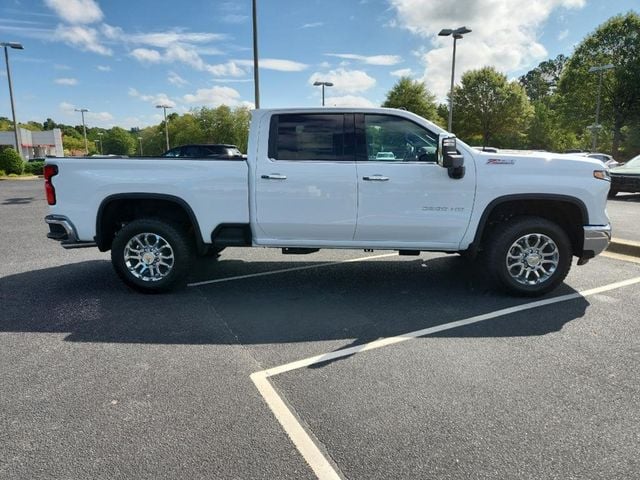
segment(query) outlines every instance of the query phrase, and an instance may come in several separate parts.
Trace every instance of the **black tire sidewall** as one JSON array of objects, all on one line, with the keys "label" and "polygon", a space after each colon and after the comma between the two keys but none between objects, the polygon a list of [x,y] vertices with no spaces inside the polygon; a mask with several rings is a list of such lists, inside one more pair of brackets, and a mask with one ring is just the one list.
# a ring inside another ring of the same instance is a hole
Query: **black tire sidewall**
[{"label": "black tire sidewall", "polygon": [[[129,286],[144,293],[155,293],[164,292],[184,286],[191,263],[193,250],[190,245],[189,239],[185,233],[175,226],[164,221],[152,219],[139,219],[131,222],[124,226],[116,235],[112,244],[111,253],[112,264],[120,278]],[[174,266],[171,272],[164,278],[156,282],[144,281],[131,274],[125,264],[124,251],[126,245],[132,237],[141,233],[156,233],[166,240],[172,248],[174,256]]]},{"label": "black tire sidewall", "polygon": [[[544,294],[554,289],[564,280],[570,269],[572,260],[572,250],[569,238],[563,229],[558,225],[543,218],[531,217],[520,217],[503,226],[503,230],[496,232],[491,241],[493,243],[488,257],[489,265],[495,279],[511,293],[524,296],[536,296]],[[558,265],[555,271],[549,279],[540,285],[524,285],[517,282],[509,273],[506,266],[505,258],[512,244],[519,238],[525,235],[537,233],[547,235],[556,243],[560,256]]]}]

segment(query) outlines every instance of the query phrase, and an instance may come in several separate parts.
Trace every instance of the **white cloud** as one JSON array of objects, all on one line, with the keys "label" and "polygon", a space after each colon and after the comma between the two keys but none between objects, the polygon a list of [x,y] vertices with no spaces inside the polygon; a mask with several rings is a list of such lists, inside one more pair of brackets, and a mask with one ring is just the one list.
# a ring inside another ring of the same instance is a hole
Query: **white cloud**
[{"label": "white cloud", "polygon": [[320,27],[324,25],[324,23],[322,22],[311,22],[313,23],[308,23],[304,24],[300,27],[301,29],[314,28]]},{"label": "white cloud", "polygon": [[87,119],[99,123],[111,122],[115,119],[111,113],[105,111],[101,112],[92,112],[90,111],[86,113]]},{"label": "white cloud", "polygon": [[240,93],[236,90],[232,88],[224,86],[214,86],[210,88],[198,89],[195,94],[186,94],[183,98],[186,103],[202,105],[214,106],[214,107],[222,105],[235,106],[240,104]]},{"label": "white cloud", "polygon": [[365,97],[349,95],[344,96],[326,97],[325,102],[326,106],[347,107],[351,107],[366,108],[375,107],[376,105]]},{"label": "white cloud", "polygon": [[547,56],[547,51],[538,40],[538,31],[556,8],[582,8],[586,0],[460,0],[453,2],[436,2],[429,0],[389,0],[396,13],[398,26],[409,30],[415,34],[430,39],[434,48],[420,55],[425,67],[424,79],[429,87],[440,99],[444,99],[449,88],[452,42],[451,37],[438,37],[438,32],[443,28],[450,28],[464,25],[473,30],[457,43],[456,66],[456,82],[464,71],[490,65],[508,73],[533,65]]},{"label": "white cloud", "polygon": [[54,64],[54,69],[59,70],[71,70],[71,67],[67,66],[69,65],[59,64]]},{"label": "white cloud", "polygon": [[75,105],[68,102],[61,102],[59,105],[59,109],[64,113],[73,113],[75,108]]},{"label": "white cloud", "polygon": [[45,0],[45,4],[50,8],[63,20],[72,24],[87,24],[101,21],[103,17],[103,13],[97,3],[93,0]]},{"label": "white cloud", "polygon": [[[105,111],[97,112],[87,111],[89,112],[85,112],[85,119],[87,123],[90,123],[95,126],[106,127],[112,127],[114,118],[111,113]],[[75,111],[77,105],[64,101],[59,104],[59,109],[67,118],[79,120],[80,116],[80,113]]]},{"label": "white cloud", "polygon": [[104,72],[108,72],[111,71],[111,67],[109,66],[101,65],[96,66],[97,70]]},{"label": "white cloud", "polygon": [[54,38],[64,42],[71,46],[78,48],[81,50],[92,52],[107,56],[112,55],[112,50],[102,44],[97,30],[93,28],[76,25],[72,26],[64,25],[58,25],[54,33]]},{"label": "white cloud", "polygon": [[143,63],[158,63],[163,61],[162,55],[156,50],[149,49],[143,48],[136,48],[130,52],[130,56]]},{"label": "white cloud", "polygon": [[407,76],[409,77],[413,75],[413,73],[412,69],[408,68],[403,68],[405,69],[400,69],[392,71],[389,73],[393,76],[399,77],[403,77]]},{"label": "white cloud", "polygon": [[152,94],[144,94],[140,93],[137,89],[133,88],[129,88],[128,92],[129,96],[131,96],[154,105],[166,105],[172,108],[176,107],[177,104],[164,93]]},{"label": "white cloud", "polygon": [[228,35],[208,32],[187,32],[177,29],[172,29],[165,31],[130,34],[125,32],[122,28],[106,24],[101,24],[101,30],[104,36],[111,40],[116,40],[131,44],[141,45],[159,48],[167,48],[176,44],[184,44],[188,45],[199,44],[205,44],[226,39]]},{"label": "white cloud", "polygon": [[208,65],[207,68],[208,72],[215,76],[229,77],[240,77],[246,75],[246,71],[238,66],[234,61],[230,61],[224,64]]},{"label": "white cloud", "polygon": [[[308,68],[308,65],[303,63],[282,59],[264,58],[259,60],[259,65],[261,69],[266,69],[287,72],[293,72],[302,71]],[[236,60],[235,62],[239,65],[253,68],[253,60]]]},{"label": "white cloud", "polygon": [[563,40],[568,37],[569,31],[568,29],[567,29],[560,31],[557,38],[559,41]]},{"label": "white cloud", "polygon": [[73,86],[77,85],[78,83],[77,79],[73,78],[57,78],[53,81],[58,85]]},{"label": "white cloud", "polygon": [[376,84],[376,80],[363,71],[357,70],[348,70],[341,68],[324,73],[316,72],[309,79],[309,84],[312,84],[316,81],[328,81],[333,83],[332,91],[336,93],[344,93],[349,94],[362,92],[371,88]]},{"label": "white cloud", "polygon": [[325,55],[344,59],[349,60],[354,60],[362,62],[369,65],[377,65],[388,66],[395,65],[402,62],[402,58],[397,55],[378,55],[368,56],[353,54],[348,53],[344,54],[326,53]]},{"label": "white cloud", "polygon": [[245,23],[250,18],[246,15],[236,14],[228,14],[221,17],[222,21],[226,23],[233,24],[238,24]]},{"label": "white cloud", "polygon": [[168,79],[167,77],[168,82],[176,86],[180,87],[185,85],[189,83],[189,82],[176,73],[172,71],[169,71],[168,74]]}]

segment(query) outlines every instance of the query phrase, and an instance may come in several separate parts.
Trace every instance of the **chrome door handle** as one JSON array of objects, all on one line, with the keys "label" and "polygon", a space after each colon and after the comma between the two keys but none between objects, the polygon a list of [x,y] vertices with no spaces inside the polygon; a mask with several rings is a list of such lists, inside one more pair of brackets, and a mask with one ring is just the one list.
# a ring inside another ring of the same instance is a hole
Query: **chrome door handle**
[{"label": "chrome door handle", "polygon": [[261,178],[264,179],[283,180],[287,179],[286,175],[276,174],[270,174],[268,175],[262,175]]},{"label": "chrome door handle", "polygon": [[370,176],[365,176],[364,175],[363,180],[368,181],[388,181],[389,179],[390,178],[385,176],[379,175],[374,175]]}]

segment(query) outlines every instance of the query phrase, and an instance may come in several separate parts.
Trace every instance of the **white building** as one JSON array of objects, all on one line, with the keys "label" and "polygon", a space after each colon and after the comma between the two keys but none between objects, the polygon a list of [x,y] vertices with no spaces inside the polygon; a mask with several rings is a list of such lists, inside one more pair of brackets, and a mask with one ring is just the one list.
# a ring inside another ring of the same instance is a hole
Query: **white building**
[{"label": "white building", "polygon": [[[64,156],[61,130],[57,128],[52,130],[40,131],[31,131],[23,128],[18,128],[18,137],[21,148],[22,157],[26,160],[33,158],[40,158],[48,155],[53,156],[60,157]],[[15,141],[14,130],[9,131],[4,131],[0,132],[0,146],[15,146]]]}]

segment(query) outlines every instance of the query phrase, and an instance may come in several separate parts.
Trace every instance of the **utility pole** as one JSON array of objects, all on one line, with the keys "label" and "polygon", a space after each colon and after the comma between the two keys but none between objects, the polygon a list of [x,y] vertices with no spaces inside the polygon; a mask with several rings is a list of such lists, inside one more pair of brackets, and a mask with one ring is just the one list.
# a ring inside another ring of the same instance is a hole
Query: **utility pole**
[{"label": "utility pole", "polygon": [[18,154],[22,159],[22,152],[20,146],[19,136],[18,131],[18,124],[16,118],[15,107],[10,67],[8,53],[8,48],[23,50],[24,48],[22,44],[15,42],[1,42],[0,46],[4,47],[4,51],[6,66],[8,81],[12,116],[14,127],[15,147]]},{"label": "utility pole", "polygon": [[139,143],[140,152],[140,156],[143,156],[143,150],[142,141],[142,137],[138,137]]},{"label": "utility pole", "polygon": [[167,109],[173,108],[172,106],[165,104],[159,104],[161,105],[156,105],[156,108],[162,108],[164,113],[165,132],[166,148],[167,152],[170,149],[169,138],[168,130],[167,113],[166,114]]},{"label": "utility pole", "polygon": [[464,34],[471,33],[469,32],[473,31],[463,26],[456,29],[443,29],[439,32],[438,36],[447,36],[452,35],[454,40],[453,45],[453,53],[451,77],[449,100],[448,132],[452,132],[453,106],[453,94],[454,84],[455,66],[456,48],[456,44],[458,39],[462,39]]},{"label": "utility pole", "polygon": [[84,113],[89,111],[89,110],[85,108],[80,108],[82,109],[73,109],[76,111],[81,113],[82,119],[83,131],[85,150],[85,155],[88,155],[88,147],[86,131],[85,118]]},{"label": "utility pole", "polygon": [[332,87],[334,84],[332,82],[322,81],[315,81],[313,85],[316,86],[321,86],[322,88],[322,106],[325,106],[325,86],[328,87]]},{"label": "utility pole", "polygon": [[260,109],[259,78],[258,49],[258,42],[257,17],[256,0],[252,0],[252,10],[253,32],[253,55],[254,63],[253,61],[254,71],[254,97],[255,109]]}]

